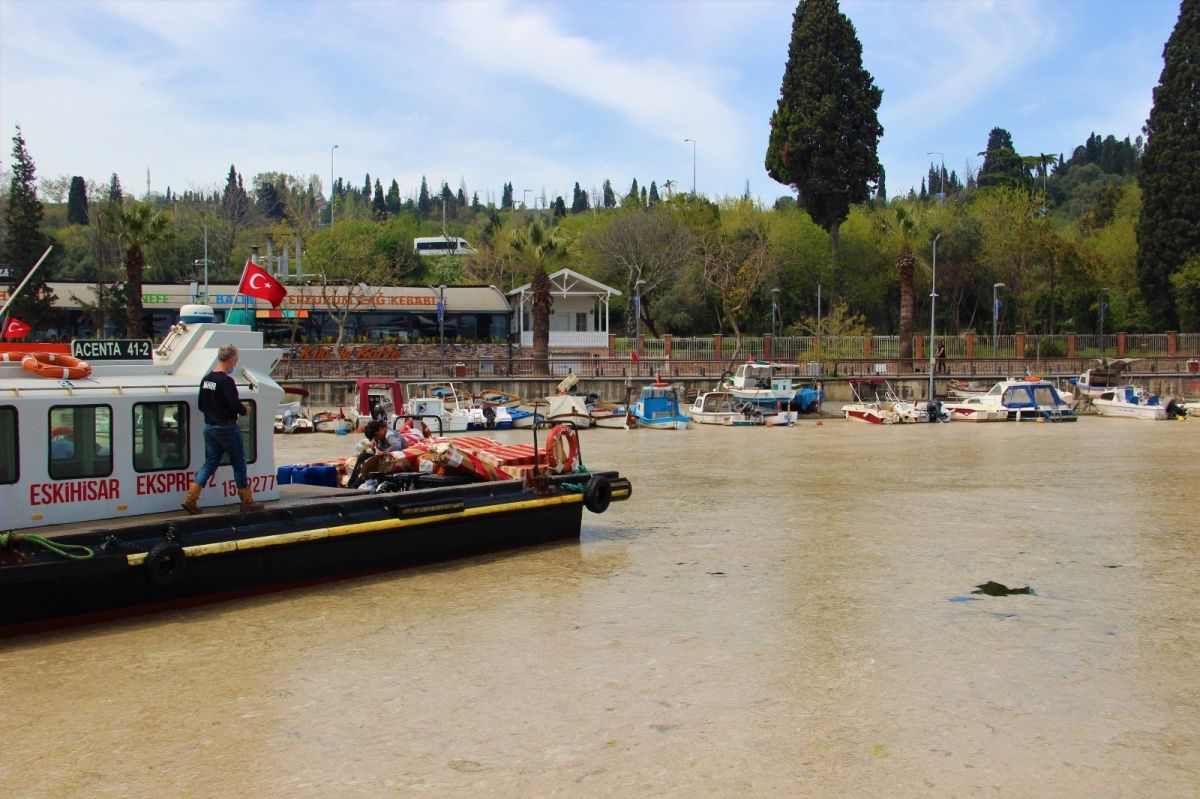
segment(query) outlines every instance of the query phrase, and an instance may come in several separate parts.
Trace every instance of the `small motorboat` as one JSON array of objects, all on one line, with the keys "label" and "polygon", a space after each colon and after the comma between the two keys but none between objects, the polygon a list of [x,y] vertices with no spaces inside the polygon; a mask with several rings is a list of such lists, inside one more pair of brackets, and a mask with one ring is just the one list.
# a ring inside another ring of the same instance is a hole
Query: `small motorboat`
[{"label": "small motorboat", "polygon": [[930,417],[926,406],[899,397],[888,381],[882,378],[855,378],[848,381],[853,397],[852,402],[843,406],[843,412],[846,419],[876,424],[899,424],[925,422],[929,421]]},{"label": "small motorboat", "polygon": [[991,416],[979,416],[985,411],[1001,416],[1007,421],[1075,421],[1077,417],[1071,403],[1062,396],[1052,382],[1036,375],[1025,378],[999,381],[984,395],[961,401],[948,401],[942,405],[950,414],[951,420],[978,421],[995,421]]},{"label": "small motorboat", "polygon": [[577,428],[586,428],[592,426],[592,417],[585,397],[570,393],[578,382],[578,377],[572,373],[566,376],[557,386],[555,395],[545,398],[546,406],[544,413],[546,421],[552,424],[561,424],[565,423],[573,425]]},{"label": "small motorboat", "polygon": [[1090,402],[1100,416],[1155,421],[1162,421],[1187,416],[1190,411],[1181,403],[1169,398],[1164,404],[1157,395],[1152,395],[1143,387],[1132,385],[1125,385],[1110,389],[1090,398]]},{"label": "small motorboat", "polygon": [[342,435],[349,433],[355,426],[354,421],[347,417],[343,409],[339,408],[337,412],[328,411],[316,413],[312,418],[314,431],[320,433],[332,433]]},{"label": "small motorboat", "polygon": [[475,404],[481,406],[486,403],[495,406],[503,406],[510,409],[518,407],[522,402],[521,398],[506,392],[496,389],[484,389],[474,394],[474,400]]},{"label": "small motorboat", "polygon": [[977,381],[968,381],[957,379],[952,379],[947,381],[947,396],[952,399],[966,399],[983,395],[988,392],[990,386],[982,384]]},{"label": "small motorboat", "polygon": [[760,360],[750,360],[738,366],[735,371],[724,375],[718,390],[729,391],[739,403],[752,403],[773,411],[792,410],[808,414],[819,413],[824,396],[822,387],[818,384],[801,383],[786,374],[800,374],[799,364],[778,363]]}]

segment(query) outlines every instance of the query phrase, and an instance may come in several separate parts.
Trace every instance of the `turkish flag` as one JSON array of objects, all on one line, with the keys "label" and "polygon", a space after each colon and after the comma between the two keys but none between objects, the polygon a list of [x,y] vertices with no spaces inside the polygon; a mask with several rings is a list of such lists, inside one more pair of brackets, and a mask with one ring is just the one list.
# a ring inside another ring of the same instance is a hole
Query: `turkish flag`
[{"label": "turkish flag", "polygon": [[25,337],[33,328],[29,325],[22,322],[14,317],[10,317],[4,328],[3,337],[7,338],[18,339]]},{"label": "turkish flag", "polygon": [[238,293],[266,300],[271,303],[273,307],[277,308],[287,294],[285,287],[266,271],[251,261],[248,261],[239,285]]}]

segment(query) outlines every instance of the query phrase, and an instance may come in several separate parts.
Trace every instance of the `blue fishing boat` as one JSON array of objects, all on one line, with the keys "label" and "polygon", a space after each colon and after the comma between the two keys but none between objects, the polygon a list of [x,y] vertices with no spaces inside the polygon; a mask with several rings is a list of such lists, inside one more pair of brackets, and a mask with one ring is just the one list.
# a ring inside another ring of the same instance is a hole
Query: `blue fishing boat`
[{"label": "blue fishing boat", "polygon": [[637,426],[655,429],[687,429],[691,420],[683,411],[682,404],[677,387],[663,381],[660,374],[654,382],[642,387],[640,397],[632,406],[632,415],[637,421]]}]

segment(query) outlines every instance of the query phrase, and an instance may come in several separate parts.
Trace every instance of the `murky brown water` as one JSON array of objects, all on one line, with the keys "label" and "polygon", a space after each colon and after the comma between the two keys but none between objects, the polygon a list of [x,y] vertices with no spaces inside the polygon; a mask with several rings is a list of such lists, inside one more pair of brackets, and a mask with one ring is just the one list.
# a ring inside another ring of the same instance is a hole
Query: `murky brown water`
[{"label": "murky brown water", "polygon": [[[0,644],[0,784],[8,797],[712,796],[917,797],[1184,797],[1200,793],[1200,541],[1200,423],[1147,423],[1089,418],[1074,424],[962,424],[884,428],[834,421],[785,429],[694,429],[684,432],[594,430],[582,435],[588,465],[618,468],[635,480],[634,499],[586,520],[581,541]],[[1033,596],[972,596],[972,588],[989,580],[1036,590]],[[353,446],[350,439],[315,436],[285,440],[290,450]]]}]

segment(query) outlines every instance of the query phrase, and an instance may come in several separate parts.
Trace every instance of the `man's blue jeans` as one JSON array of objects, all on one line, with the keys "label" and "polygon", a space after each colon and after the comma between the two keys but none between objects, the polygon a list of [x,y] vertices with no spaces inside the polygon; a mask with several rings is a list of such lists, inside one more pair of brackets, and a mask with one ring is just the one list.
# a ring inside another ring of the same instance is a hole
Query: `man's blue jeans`
[{"label": "man's blue jeans", "polygon": [[242,432],[237,425],[226,426],[205,424],[204,435],[206,461],[194,478],[196,484],[204,486],[218,467],[223,455],[228,454],[230,463],[233,469],[236,484],[239,489],[249,488]]}]

